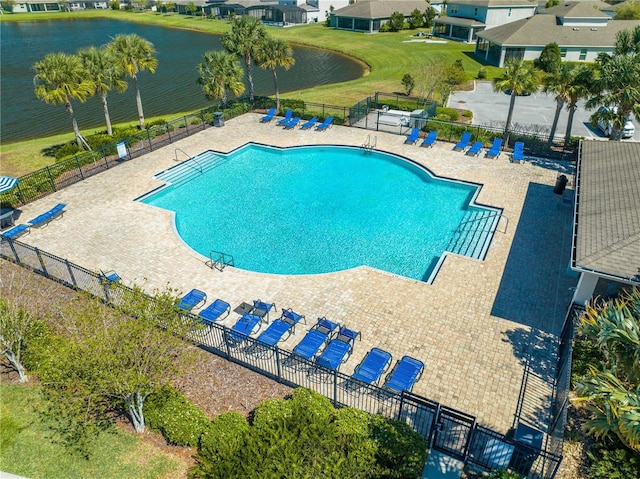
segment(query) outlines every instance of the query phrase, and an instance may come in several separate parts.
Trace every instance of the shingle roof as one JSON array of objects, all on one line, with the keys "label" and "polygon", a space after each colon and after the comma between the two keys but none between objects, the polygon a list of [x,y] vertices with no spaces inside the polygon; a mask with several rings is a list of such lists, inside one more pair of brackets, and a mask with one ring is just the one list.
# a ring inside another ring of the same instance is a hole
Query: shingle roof
[{"label": "shingle roof", "polygon": [[354,4],[346,6],[333,12],[336,16],[341,16],[370,19],[385,18],[389,18],[395,12],[399,12],[408,15],[417,8],[419,11],[425,11],[429,5],[425,0],[362,0]]},{"label": "shingle roof", "polygon": [[575,267],[604,273],[623,278],[631,278],[638,274],[640,266],[640,142],[586,140],[582,142],[577,199],[576,236],[574,240],[575,255],[574,262]]},{"label": "shingle roof", "polygon": [[525,7],[537,6],[537,2],[534,0],[451,0],[448,5],[456,5],[454,4],[463,5],[484,6],[509,6],[513,7],[520,6],[527,6]]},{"label": "shingle roof", "polygon": [[479,21],[475,19],[471,19],[459,17],[440,17],[435,19],[434,18],[435,23],[440,24],[452,25],[472,27],[480,27],[485,25],[484,23]]},{"label": "shingle roof", "polygon": [[554,15],[538,15],[489,29],[478,33],[478,36],[504,46],[545,46],[551,39],[561,47],[568,46],[603,46],[612,47],[615,43],[616,35],[619,31],[640,25],[640,20],[610,20],[606,26],[590,27],[578,27],[558,25]]},{"label": "shingle roof", "polygon": [[[611,17],[601,11],[603,2],[579,1],[572,2],[562,3],[559,5],[541,10],[539,14],[548,14],[555,15],[559,17],[576,18],[609,18]],[[604,4],[605,8],[610,7],[608,4]]]}]

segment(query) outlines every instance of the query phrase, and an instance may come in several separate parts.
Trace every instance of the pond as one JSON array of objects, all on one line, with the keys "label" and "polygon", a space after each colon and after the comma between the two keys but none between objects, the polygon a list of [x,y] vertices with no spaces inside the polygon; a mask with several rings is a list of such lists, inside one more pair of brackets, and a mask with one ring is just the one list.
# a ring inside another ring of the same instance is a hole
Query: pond
[{"label": "pond", "polygon": [[[104,19],[75,19],[50,21],[3,23],[0,30],[2,81],[0,87],[0,129],[2,142],[7,142],[71,132],[71,123],[63,105],[49,105],[36,98],[33,89],[33,64],[51,52],[74,53],[81,48],[106,44],[117,34],[136,33],[154,44],[159,62],[155,75],[145,71],[138,75],[145,117],[164,115],[169,119],[172,113],[188,111],[213,105],[204,95],[196,80],[198,76],[196,67],[206,51],[221,49],[219,36],[197,32]],[[321,49],[293,46],[296,63],[289,71],[278,70],[280,93],[326,84],[342,82],[359,78],[363,73],[363,66],[351,58]],[[137,119],[133,84],[129,79],[129,88],[123,95],[113,91],[108,98],[113,123]],[[104,129],[104,118],[99,98],[93,97],[83,104],[77,101],[72,102],[80,129]],[[274,95],[273,74],[254,66],[254,84],[257,95]]]}]

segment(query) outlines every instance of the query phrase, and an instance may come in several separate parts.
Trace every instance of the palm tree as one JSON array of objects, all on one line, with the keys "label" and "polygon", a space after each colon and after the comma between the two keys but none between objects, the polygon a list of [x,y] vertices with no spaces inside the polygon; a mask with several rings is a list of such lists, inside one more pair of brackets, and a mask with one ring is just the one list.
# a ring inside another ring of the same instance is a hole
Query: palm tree
[{"label": "palm tree", "polygon": [[574,82],[568,88],[568,94],[567,109],[569,113],[564,141],[565,148],[570,142],[574,115],[579,101],[589,96],[593,82],[593,71],[588,65],[580,64],[574,68]]},{"label": "palm tree", "polygon": [[224,106],[227,102],[227,90],[232,92],[236,96],[244,92],[245,88],[243,81],[243,70],[238,61],[236,56],[223,51],[212,51],[204,53],[203,61],[197,65],[199,76],[197,81],[203,88],[205,95],[210,99],[219,98]]},{"label": "palm tree", "polygon": [[569,89],[572,85],[574,80],[574,73],[575,67],[571,64],[563,63],[560,67],[558,71],[549,73],[543,77],[543,92],[553,94],[556,102],[556,109],[548,141],[548,147],[552,144],[558,124],[560,114],[564,106],[569,100]]},{"label": "palm tree", "polygon": [[506,62],[502,76],[493,81],[493,87],[496,92],[501,92],[510,93],[510,104],[503,137],[503,141],[507,143],[510,131],[516,96],[526,93],[524,92],[536,92],[540,85],[539,71],[534,66],[532,62],[525,62],[519,59],[511,59]]},{"label": "palm tree", "polygon": [[136,100],[140,124],[140,128],[144,130],[144,116],[141,97],[138,85],[138,72],[147,70],[154,74],[159,61],[154,56],[156,52],[151,42],[135,34],[119,34],[107,45],[107,49],[116,60],[119,66],[125,74],[133,79],[136,93]]},{"label": "palm tree", "polygon": [[252,62],[254,57],[267,35],[264,25],[257,18],[249,16],[241,16],[233,21],[231,30],[223,35],[221,41],[222,45],[226,50],[243,58],[247,69],[247,76],[249,85],[250,101],[253,102],[254,98],[254,87],[252,73]]},{"label": "palm tree", "polygon": [[75,118],[71,100],[77,99],[83,102],[95,92],[95,84],[91,79],[78,56],[62,53],[49,53],[41,60],[35,63],[33,67],[35,71],[34,82],[34,89],[36,97],[52,105],[64,104],[70,117],[77,144],[81,148],[91,149],[81,134]]},{"label": "palm tree", "polygon": [[640,452],[640,290],[635,288],[620,298],[609,301],[597,307],[588,306],[585,313],[580,319],[580,332],[596,344],[603,352],[604,361],[599,367],[591,366],[588,373],[576,382],[576,389],[580,401],[585,402],[592,416],[585,424],[586,430],[598,437],[606,437],[615,433],[625,445]]},{"label": "palm tree", "polygon": [[107,100],[107,96],[110,90],[114,89],[120,93],[125,91],[127,87],[127,83],[123,78],[123,73],[118,64],[106,48],[97,48],[93,46],[78,51],[78,55],[87,71],[89,75],[95,83],[96,93],[100,96],[103,108],[108,136],[112,134],[112,128]]},{"label": "palm tree", "polygon": [[287,70],[296,63],[293,57],[293,51],[290,45],[285,41],[271,37],[267,37],[257,52],[256,59],[257,63],[265,70],[271,70],[274,79],[276,104],[276,111],[279,111],[280,107],[279,89],[277,75],[276,67],[279,66]]},{"label": "palm tree", "polygon": [[595,65],[596,71],[596,77],[593,86],[594,95],[588,100],[586,105],[588,109],[598,108],[601,104],[608,108],[604,110],[599,109],[591,116],[592,122],[596,123],[600,120],[612,121],[614,129],[612,139],[619,140],[625,123],[632,113],[640,120],[640,25],[631,30],[623,30],[617,33],[614,55],[601,54],[597,57]]}]

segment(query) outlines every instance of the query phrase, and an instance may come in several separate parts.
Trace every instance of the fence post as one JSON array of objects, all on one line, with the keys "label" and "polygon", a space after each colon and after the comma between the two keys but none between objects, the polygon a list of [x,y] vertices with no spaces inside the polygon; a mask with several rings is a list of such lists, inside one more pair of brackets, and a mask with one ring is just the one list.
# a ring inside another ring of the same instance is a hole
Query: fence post
[{"label": "fence post", "polygon": [[404,404],[404,392],[401,392],[400,397],[400,401],[398,411],[397,420],[401,420],[402,412]]},{"label": "fence post", "polygon": [[76,162],[79,172],[81,179],[84,179],[83,172],[82,174],[82,169],[78,158],[76,154],[75,158]]},{"label": "fence post", "polygon": [[277,370],[277,376],[278,382],[282,382],[281,373],[280,351],[280,350],[281,349],[274,345],[275,349],[275,354]]},{"label": "fence post", "polygon": [[149,145],[149,151],[153,151],[152,142],[150,134],[150,128],[147,128],[146,132],[147,134],[147,138]]},{"label": "fence post", "polygon": [[337,374],[337,370],[334,370],[333,373],[333,403],[336,408],[338,404],[337,399],[337,385],[338,381]]},{"label": "fence post", "polygon": [[187,136],[189,136],[189,132],[187,116],[184,117],[185,125],[185,129]]},{"label": "fence post", "polygon": [[48,175],[51,183],[52,185],[53,191],[57,191],[55,183],[51,173],[50,170],[49,166],[47,166],[46,169]]},{"label": "fence post", "polygon": [[165,123],[166,130],[168,135],[169,142],[170,144],[172,143],[171,132],[170,124],[169,123]]},{"label": "fence post", "polygon": [[4,239],[9,242],[9,245],[12,252],[14,256],[17,263],[22,266],[22,264],[15,248],[14,243],[14,239],[8,238]]},{"label": "fence post", "polygon": [[77,283],[73,274],[73,273],[70,262],[69,263],[68,259],[65,259],[65,263],[67,267],[71,280],[75,288],[76,286],[77,288]]},{"label": "fence post", "polygon": [[50,278],[50,277],[46,269],[46,267],[42,258],[42,256],[38,248],[35,248],[35,252],[38,259],[40,263],[42,268],[42,272],[44,273],[45,277]]},{"label": "fence post", "polygon": [[104,160],[105,161],[105,165],[107,169],[109,168],[108,157],[107,149],[103,146],[101,146],[100,149],[101,152]]}]

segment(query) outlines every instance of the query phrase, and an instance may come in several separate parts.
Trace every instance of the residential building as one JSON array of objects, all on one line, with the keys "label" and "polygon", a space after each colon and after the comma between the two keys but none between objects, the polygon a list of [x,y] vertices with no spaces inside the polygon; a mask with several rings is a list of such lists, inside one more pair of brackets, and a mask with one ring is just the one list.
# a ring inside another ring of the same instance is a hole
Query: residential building
[{"label": "residential building", "polygon": [[452,0],[447,4],[446,16],[440,16],[434,20],[434,35],[469,42],[475,41],[477,33],[488,29],[533,16],[537,7],[537,2],[533,0]]},{"label": "residential building", "polygon": [[422,12],[426,11],[429,5],[425,0],[361,0],[356,3],[344,7],[334,11],[331,15],[330,25],[337,29],[349,30],[368,33],[374,33],[379,31],[381,26],[388,22],[392,14],[396,12],[402,13],[407,21],[409,20],[412,12],[417,9]]}]

